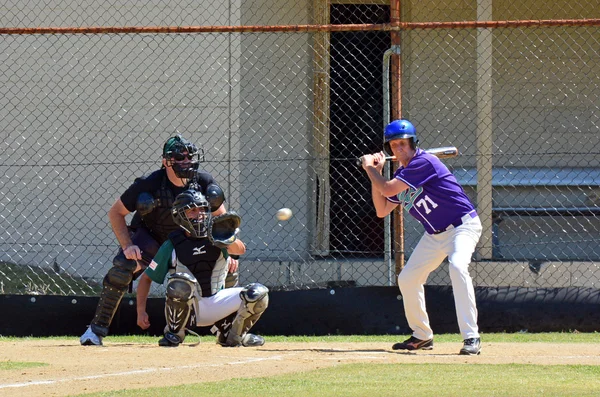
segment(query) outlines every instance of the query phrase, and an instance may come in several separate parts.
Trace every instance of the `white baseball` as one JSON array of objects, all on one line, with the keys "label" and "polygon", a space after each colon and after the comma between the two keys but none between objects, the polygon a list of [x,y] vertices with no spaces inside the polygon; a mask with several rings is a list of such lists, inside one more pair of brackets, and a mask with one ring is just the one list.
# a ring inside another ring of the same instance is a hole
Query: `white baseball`
[{"label": "white baseball", "polygon": [[276,218],[281,221],[285,221],[289,220],[292,217],[293,213],[292,213],[291,209],[287,208],[282,208],[278,210],[276,214]]}]

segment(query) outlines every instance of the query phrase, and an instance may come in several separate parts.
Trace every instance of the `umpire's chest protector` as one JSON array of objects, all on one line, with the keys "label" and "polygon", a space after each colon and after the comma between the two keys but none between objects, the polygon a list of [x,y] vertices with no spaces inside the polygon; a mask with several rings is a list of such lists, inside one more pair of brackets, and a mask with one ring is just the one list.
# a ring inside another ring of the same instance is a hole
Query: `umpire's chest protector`
[{"label": "umpire's chest protector", "polygon": [[174,200],[174,194],[168,186],[168,179],[165,173],[162,179],[159,187],[156,191],[152,192],[156,203],[156,206],[153,211],[147,214],[142,217],[143,221],[147,228],[157,235],[161,241],[165,241],[170,233],[179,229],[179,228],[172,218],[171,211]]},{"label": "umpire's chest protector", "polygon": [[196,239],[191,239],[186,237],[182,230],[170,233],[169,238],[173,245],[176,253],[178,263],[187,267],[197,280],[203,292],[202,295],[207,296],[214,294],[212,285],[217,280],[225,277],[227,272],[226,261],[222,254],[221,249],[211,244],[208,238]]},{"label": "umpire's chest protector", "polygon": [[[161,242],[166,240],[170,233],[180,230],[179,226],[174,222],[172,215],[172,207],[174,202],[174,198],[180,193],[187,189],[187,187],[175,187],[169,182],[166,171],[161,180],[160,186],[152,193],[156,203],[155,209],[148,214],[142,217],[145,226],[158,236]],[[200,180],[196,180],[193,184],[195,188],[203,191],[207,188]]]}]

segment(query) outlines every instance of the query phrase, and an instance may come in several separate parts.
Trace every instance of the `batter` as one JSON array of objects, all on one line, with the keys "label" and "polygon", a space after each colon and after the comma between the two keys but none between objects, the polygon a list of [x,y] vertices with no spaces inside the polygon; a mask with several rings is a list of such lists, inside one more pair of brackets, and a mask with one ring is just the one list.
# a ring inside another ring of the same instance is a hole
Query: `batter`
[{"label": "batter", "polygon": [[387,180],[382,174],[386,153],[382,152],[363,156],[362,166],[371,181],[372,199],[378,217],[384,218],[399,204],[425,227],[425,232],[398,277],[398,283],[403,299],[406,318],[413,333],[409,339],[393,345],[393,350],[428,350],[433,348],[433,335],[425,305],[424,285],[429,274],[439,266],[447,256],[459,327],[464,344],[459,353],[465,355],[480,355],[481,345],[477,322],[477,311],[474,289],[468,269],[472,255],[481,235],[482,227],[475,208],[454,176],[438,158],[419,148],[415,127],[409,120],[401,119],[392,122],[386,126],[384,137],[384,149],[389,154],[393,154],[401,165],[396,171],[392,180]]}]

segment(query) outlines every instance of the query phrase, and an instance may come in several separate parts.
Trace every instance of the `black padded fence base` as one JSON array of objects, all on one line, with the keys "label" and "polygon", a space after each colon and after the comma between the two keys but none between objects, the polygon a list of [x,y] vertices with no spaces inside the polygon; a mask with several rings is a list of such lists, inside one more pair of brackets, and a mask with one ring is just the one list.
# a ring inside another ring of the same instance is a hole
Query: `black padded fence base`
[{"label": "black padded fence base", "polygon": [[[395,287],[345,287],[313,290],[281,291],[271,291],[269,307],[251,332],[263,335],[344,335],[361,334],[366,335],[389,334],[407,335],[411,333],[406,322],[399,290]],[[476,287],[476,296],[479,313],[480,332],[600,332],[600,289],[570,287],[566,288],[482,287]],[[85,297],[0,295],[0,336],[41,336],[82,335],[94,314],[98,298]],[[144,332],[136,324],[135,298],[125,297],[122,302],[110,328],[110,335],[124,335],[139,334],[162,335],[164,324],[164,298],[150,298],[147,306],[152,326]],[[426,286],[427,308],[434,333],[459,333],[451,287]],[[195,330],[202,335],[208,335],[210,330],[206,327]]]}]

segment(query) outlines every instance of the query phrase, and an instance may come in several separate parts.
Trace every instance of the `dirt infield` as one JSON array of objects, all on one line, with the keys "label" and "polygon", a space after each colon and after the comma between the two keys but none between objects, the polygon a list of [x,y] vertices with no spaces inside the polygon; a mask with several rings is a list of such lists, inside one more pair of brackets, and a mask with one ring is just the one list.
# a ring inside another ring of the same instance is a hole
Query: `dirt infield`
[{"label": "dirt infield", "polygon": [[[483,343],[482,355],[474,357],[458,356],[461,343],[437,343],[433,351],[404,352],[392,351],[390,343],[268,343],[260,348],[223,348],[209,342],[203,342],[195,346],[181,346],[177,348],[161,348],[156,345],[146,344],[107,343],[102,347],[83,347],[76,341],[47,341],[7,342],[0,344],[0,361],[39,362],[49,365],[15,370],[0,370],[0,396],[63,396],[91,392],[156,387],[222,380],[241,377],[262,377],[310,370],[356,362],[389,363],[468,363],[495,364],[512,363],[553,365],[558,364],[579,364],[600,365],[600,344],[506,343]],[[252,363],[244,366],[243,376],[237,368],[241,365]]]}]

